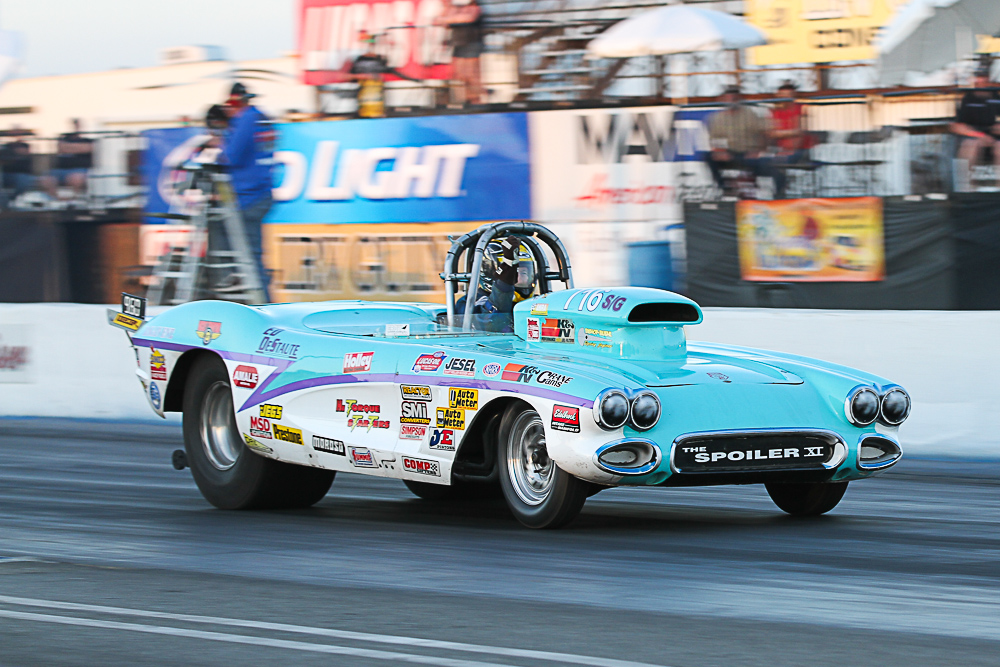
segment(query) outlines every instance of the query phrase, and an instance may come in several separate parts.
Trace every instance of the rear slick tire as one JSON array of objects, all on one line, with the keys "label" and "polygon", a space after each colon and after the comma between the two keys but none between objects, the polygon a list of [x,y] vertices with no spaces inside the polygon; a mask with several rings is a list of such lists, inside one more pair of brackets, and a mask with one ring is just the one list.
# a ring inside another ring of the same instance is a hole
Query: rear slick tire
[{"label": "rear slick tire", "polygon": [[205,499],[217,508],[226,510],[303,508],[312,506],[327,494],[336,472],[280,462],[265,458],[247,448],[236,425],[231,389],[225,364],[219,357],[212,355],[197,360],[187,379],[183,401],[183,430],[188,463],[197,486]]},{"label": "rear slick tire", "polygon": [[848,482],[808,483],[766,483],[765,487],[773,502],[783,511],[793,516],[819,516],[832,510],[842,499],[848,486]]},{"label": "rear slick tire", "polygon": [[544,424],[536,411],[522,401],[508,407],[500,423],[497,462],[501,487],[506,503],[517,520],[529,528],[550,529],[562,527],[576,518],[591,490],[591,485],[562,470],[546,454]]}]

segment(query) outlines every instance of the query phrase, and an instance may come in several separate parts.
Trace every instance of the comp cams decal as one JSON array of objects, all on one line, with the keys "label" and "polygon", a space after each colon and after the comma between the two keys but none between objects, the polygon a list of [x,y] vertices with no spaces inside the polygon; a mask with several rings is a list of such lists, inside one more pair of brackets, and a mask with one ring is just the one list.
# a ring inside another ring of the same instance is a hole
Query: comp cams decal
[{"label": "comp cams decal", "polygon": [[556,430],[575,433],[580,433],[579,408],[570,406],[554,405],[551,422],[551,427]]},{"label": "comp cams decal", "polygon": [[317,436],[312,436],[312,446],[314,450],[322,452],[344,456],[346,455],[345,446],[343,442],[339,440]]},{"label": "comp cams decal", "polygon": [[370,371],[372,361],[374,352],[360,352],[356,353],[348,353],[344,355],[343,366],[343,373],[353,373],[366,372]]},{"label": "comp cams decal", "polygon": [[440,468],[438,462],[418,459],[402,456],[403,469],[407,472],[414,473],[423,475],[440,477]]}]

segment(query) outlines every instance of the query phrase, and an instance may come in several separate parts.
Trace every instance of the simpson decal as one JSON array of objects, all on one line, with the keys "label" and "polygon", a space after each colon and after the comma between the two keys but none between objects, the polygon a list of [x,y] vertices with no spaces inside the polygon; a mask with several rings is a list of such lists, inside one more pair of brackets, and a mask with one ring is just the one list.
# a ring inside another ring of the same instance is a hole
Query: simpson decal
[{"label": "simpson decal", "polygon": [[370,371],[372,361],[374,352],[361,352],[359,353],[349,353],[345,354],[343,362],[343,373],[353,373],[366,372]]},{"label": "simpson decal", "polygon": [[376,468],[379,466],[375,461],[371,451],[366,448],[350,447],[350,453],[349,460],[355,467],[372,468]]},{"label": "simpson decal", "polygon": [[478,409],[478,389],[454,388],[449,388],[449,408],[460,408],[474,410]]},{"label": "simpson decal", "polygon": [[436,426],[439,428],[444,428],[456,430],[465,430],[465,409],[437,408],[436,413]]},{"label": "simpson decal", "polygon": [[428,406],[426,402],[410,401],[402,401],[401,410],[400,424],[415,424],[430,425],[430,420],[428,413]]},{"label": "simpson decal", "polygon": [[273,431],[275,439],[284,441],[300,445],[304,445],[302,434],[301,430],[277,424],[272,424]]},{"label": "simpson decal", "polygon": [[314,450],[337,455],[342,456],[346,455],[345,445],[342,441],[313,435],[312,446]]},{"label": "simpson decal", "polygon": [[568,343],[575,343],[575,326],[572,320],[568,319],[543,319],[541,326],[541,342]]},{"label": "simpson decal", "polygon": [[470,359],[452,358],[446,363],[444,373],[447,375],[454,375],[471,377],[475,375],[475,359]]},{"label": "simpson decal", "polygon": [[412,424],[401,424],[399,437],[400,439],[415,440],[423,440],[427,431],[427,426]]},{"label": "simpson decal", "polygon": [[446,429],[434,429],[429,445],[431,449],[450,451],[455,451],[454,434],[453,430]]},{"label": "simpson decal", "polygon": [[442,350],[431,354],[421,354],[415,361],[412,368],[412,372],[435,372],[439,370],[447,355]]},{"label": "simpson decal", "polygon": [[403,455],[402,460],[404,470],[408,472],[415,473],[423,475],[440,477],[440,468],[437,462],[411,458]]},{"label": "simpson decal", "polygon": [[264,404],[259,405],[259,413],[260,417],[267,417],[265,418],[280,420],[282,417],[283,407],[278,405]]},{"label": "simpson decal", "polygon": [[198,324],[196,331],[196,335],[202,340],[203,345],[207,346],[216,339],[221,336],[221,322],[207,321],[201,320]]},{"label": "simpson decal", "polygon": [[259,375],[257,367],[246,365],[238,365],[233,372],[233,382],[236,387],[251,389],[255,389],[259,381]]},{"label": "simpson decal", "polygon": [[553,429],[567,432],[580,433],[579,409],[578,407],[555,405],[553,409],[551,425]]},{"label": "simpson decal", "polygon": [[430,401],[432,400],[432,394],[429,386],[417,385],[400,385],[401,397],[405,400]]},{"label": "simpson decal", "polygon": [[167,380],[167,373],[165,365],[165,358],[163,354],[151,347],[150,366],[150,374],[152,379],[163,381]]}]

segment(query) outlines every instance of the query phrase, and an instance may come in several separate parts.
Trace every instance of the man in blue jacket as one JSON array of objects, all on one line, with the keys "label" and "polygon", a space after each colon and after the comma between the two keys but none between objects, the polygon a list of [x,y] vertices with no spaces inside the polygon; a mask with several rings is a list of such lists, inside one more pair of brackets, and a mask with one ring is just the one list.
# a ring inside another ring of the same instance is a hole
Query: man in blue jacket
[{"label": "man in blue jacket", "polygon": [[247,239],[254,256],[262,282],[266,299],[270,301],[268,286],[269,278],[263,267],[261,232],[262,221],[272,204],[272,182],[271,169],[274,132],[267,123],[268,118],[248,101],[256,95],[249,92],[241,82],[233,84],[226,106],[230,119],[230,125],[223,144],[223,155],[228,166],[233,186],[241,211]]}]

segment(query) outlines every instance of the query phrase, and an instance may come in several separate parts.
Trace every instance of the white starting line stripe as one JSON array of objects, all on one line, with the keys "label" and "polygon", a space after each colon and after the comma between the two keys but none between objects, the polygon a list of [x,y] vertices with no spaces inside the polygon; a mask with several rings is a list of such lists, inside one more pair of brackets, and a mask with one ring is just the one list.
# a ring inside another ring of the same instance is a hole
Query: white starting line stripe
[{"label": "white starting line stripe", "polygon": [[[596,667],[666,667],[648,663],[574,654],[492,646],[402,636],[388,635],[259,621],[174,613],[7,596],[0,595],[0,603],[33,607],[157,619],[303,634],[356,641],[484,654],[488,655],[551,661]],[[319,652],[363,655],[352,651],[366,651],[360,649],[192,630],[169,627],[143,625],[0,610],[0,616],[16,618],[27,617],[58,623],[65,619],[69,625],[86,625],[211,639],[315,651],[325,648],[334,649]],[[481,666],[497,664],[379,651],[368,651],[382,654],[388,659],[402,659],[408,655],[415,661],[428,664]],[[363,657],[378,657],[365,653]]]}]

